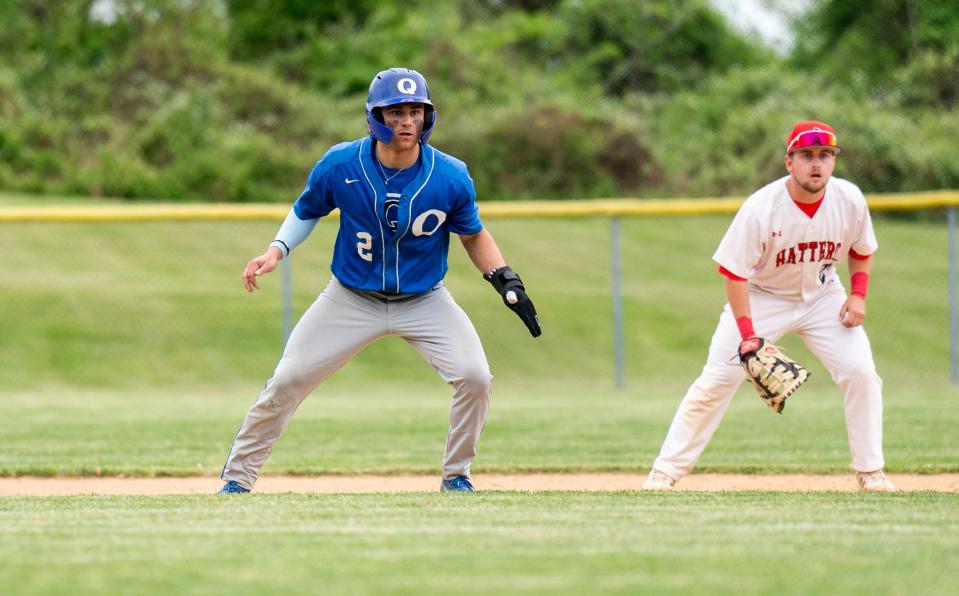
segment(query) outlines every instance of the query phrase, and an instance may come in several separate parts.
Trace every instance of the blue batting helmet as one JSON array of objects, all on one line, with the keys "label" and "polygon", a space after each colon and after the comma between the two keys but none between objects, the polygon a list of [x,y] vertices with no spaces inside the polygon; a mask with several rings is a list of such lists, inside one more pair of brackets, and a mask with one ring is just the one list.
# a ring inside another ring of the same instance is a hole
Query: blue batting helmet
[{"label": "blue batting helmet", "polygon": [[379,141],[387,144],[392,140],[393,131],[383,123],[381,108],[402,103],[422,103],[425,107],[424,127],[421,139],[423,143],[427,143],[435,123],[436,113],[429,96],[429,91],[425,78],[417,71],[404,68],[392,68],[377,74],[371,83],[366,104],[367,121],[371,134]]}]

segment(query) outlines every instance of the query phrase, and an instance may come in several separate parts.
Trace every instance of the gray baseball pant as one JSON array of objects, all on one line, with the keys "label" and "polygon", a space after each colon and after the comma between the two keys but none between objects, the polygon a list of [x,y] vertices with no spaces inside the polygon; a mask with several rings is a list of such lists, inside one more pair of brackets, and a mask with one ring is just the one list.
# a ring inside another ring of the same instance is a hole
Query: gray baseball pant
[{"label": "gray baseball pant", "polygon": [[480,339],[467,315],[456,303],[444,285],[439,284],[430,291],[407,299],[389,301],[350,290],[333,277],[324,291],[307,310],[294,329],[273,375],[249,411],[235,439],[221,476],[224,481],[233,480],[248,489],[252,488],[275,443],[284,431],[297,408],[310,392],[370,343],[385,336],[400,336],[422,355],[454,389],[442,476],[447,479],[460,475],[470,476],[470,467],[489,409],[492,378]]}]

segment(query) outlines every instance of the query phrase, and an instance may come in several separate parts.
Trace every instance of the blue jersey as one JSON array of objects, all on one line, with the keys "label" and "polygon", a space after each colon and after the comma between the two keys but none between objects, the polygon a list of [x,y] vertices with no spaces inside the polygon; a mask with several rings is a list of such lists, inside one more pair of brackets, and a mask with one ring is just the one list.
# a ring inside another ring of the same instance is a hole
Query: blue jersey
[{"label": "blue jersey", "polygon": [[316,220],[339,208],[340,222],[330,269],[340,282],[352,288],[396,294],[425,292],[443,279],[448,269],[447,258],[451,232],[460,235],[473,235],[484,229],[478,213],[473,182],[464,163],[427,145],[421,145],[417,175],[401,189],[390,186],[391,204],[387,220],[387,189],[376,165],[372,138],[366,137],[355,141],[336,145],[314,166],[303,192],[294,204],[293,211],[300,220]]}]

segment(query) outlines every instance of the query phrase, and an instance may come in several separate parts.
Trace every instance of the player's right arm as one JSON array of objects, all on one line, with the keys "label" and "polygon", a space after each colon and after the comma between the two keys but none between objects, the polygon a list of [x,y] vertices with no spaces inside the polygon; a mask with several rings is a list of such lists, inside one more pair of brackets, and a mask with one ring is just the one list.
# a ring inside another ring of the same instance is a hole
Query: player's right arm
[{"label": "player's right arm", "polygon": [[728,302],[743,341],[756,336],[752,320],[747,278],[754,269],[756,264],[761,258],[765,247],[763,243],[765,234],[755,213],[754,206],[747,200],[735,217],[712,258],[719,266],[719,271],[725,278],[725,286]]},{"label": "player's right arm", "polygon": [[748,288],[746,280],[730,277],[727,273],[725,283],[725,287],[727,296],[727,300],[743,339],[748,339],[756,336],[752,323],[750,302]]},{"label": "player's right arm", "polygon": [[244,269],[242,277],[246,291],[252,293],[254,289],[260,289],[256,277],[273,271],[276,267],[278,261],[282,259],[282,252],[276,247],[271,245],[266,252],[250,260]]},{"label": "player's right arm", "polygon": [[265,253],[249,261],[244,269],[243,276],[244,285],[247,291],[251,292],[259,287],[256,277],[273,271],[279,261],[283,259],[311,233],[319,218],[304,220],[298,216],[295,206],[289,213],[286,219],[277,233],[276,238],[270,245]]},{"label": "player's right arm", "polygon": [[288,256],[290,252],[307,238],[321,217],[329,213],[335,206],[330,187],[323,175],[328,169],[323,159],[315,165],[308,178],[306,186],[300,196],[294,204],[266,252],[250,260],[244,269],[242,277],[245,289],[249,292],[259,288],[256,277],[273,271],[279,261]]},{"label": "player's right arm", "polygon": [[277,234],[275,239],[270,245],[265,253],[249,261],[243,272],[244,286],[249,293],[259,288],[256,277],[273,271],[279,261],[286,257],[293,249],[304,241],[312,231],[319,219],[317,218],[306,220],[300,219],[295,207],[292,208]]}]

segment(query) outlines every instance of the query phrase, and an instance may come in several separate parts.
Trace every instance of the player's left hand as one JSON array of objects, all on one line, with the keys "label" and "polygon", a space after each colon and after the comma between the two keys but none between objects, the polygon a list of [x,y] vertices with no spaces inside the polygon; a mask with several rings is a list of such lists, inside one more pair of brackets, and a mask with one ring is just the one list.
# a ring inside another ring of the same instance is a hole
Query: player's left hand
[{"label": "player's left hand", "polygon": [[754,386],[762,400],[775,412],[781,414],[784,408],[786,399],[808,379],[810,373],[804,367],[787,356],[773,343],[764,338],[752,337],[741,342],[738,349],[738,356],[748,379]]},{"label": "player's left hand", "polygon": [[854,295],[850,295],[841,308],[839,314],[840,321],[843,326],[849,328],[855,327],[861,325],[864,321],[866,314],[865,302],[861,297]]},{"label": "player's left hand", "polygon": [[525,291],[525,287],[518,274],[513,271],[509,266],[503,266],[484,276],[502,296],[505,305],[516,313],[527,327],[533,337],[541,336],[541,329],[535,307]]}]

